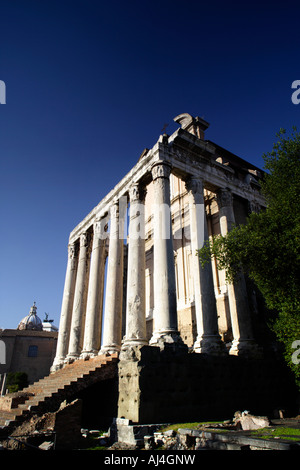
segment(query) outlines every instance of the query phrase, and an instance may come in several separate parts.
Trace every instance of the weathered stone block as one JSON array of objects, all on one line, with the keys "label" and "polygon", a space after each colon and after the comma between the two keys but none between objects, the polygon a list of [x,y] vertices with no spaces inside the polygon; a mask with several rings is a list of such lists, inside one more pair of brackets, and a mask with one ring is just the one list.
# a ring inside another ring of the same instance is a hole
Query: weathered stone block
[{"label": "weathered stone block", "polygon": [[17,392],[15,393],[9,394],[2,397],[0,397],[0,410],[3,411],[9,411],[12,409],[17,408],[19,404],[23,404],[30,396],[33,396],[33,393]]},{"label": "weathered stone block", "polygon": [[55,414],[55,421],[54,430],[56,433],[56,449],[74,449],[81,440],[81,424],[82,404],[82,400],[78,399],[69,404],[63,404],[59,410]]},{"label": "weathered stone block", "polygon": [[240,426],[242,430],[255,430],[261,428],[268,427],[270,424],[268,417],[264,416],[254,416],[246,412],[241,413],[237,412],[236,414],[235,421],[236,425]]},{"label": "weathered stone block", "polygon": [[[154,422],[158,423],[191,421],[209,419],[227,419],[232,416],[237,409],[249,409],[258,416],[262,413],[272,413],[276,406],[289,403],[294,389],[288,372],[284,366],[274,362],[259,360],[252,360],[231,356],[218,358],[194,353],[177,355],[161,351],[157,348],[146,346],[135,352],[132,358],[121,359],[119,363],[119,405],[118,416],[126,418],[140,424]],[[268,425],[264,420],[263,425]]]}]

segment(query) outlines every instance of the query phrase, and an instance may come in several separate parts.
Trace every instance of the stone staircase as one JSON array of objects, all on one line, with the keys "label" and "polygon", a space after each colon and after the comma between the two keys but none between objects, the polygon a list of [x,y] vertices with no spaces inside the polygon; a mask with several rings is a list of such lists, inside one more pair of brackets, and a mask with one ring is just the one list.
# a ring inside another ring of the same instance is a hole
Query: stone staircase
[{"label": "stone staircase", "polygon": [[34,414],[42,415],[47,412],[56,411],[64,400],[76,396],[76,393],[102,380],[110,379],[116,376],[117,370],[118,354],[113,354],[109,356],[101,355],[85,360],[78,360],[53,373],[34,383],[16,394],[7,395],[0,398],[0,425],[1,435],[6,430],[12,429],[31,417]]}]

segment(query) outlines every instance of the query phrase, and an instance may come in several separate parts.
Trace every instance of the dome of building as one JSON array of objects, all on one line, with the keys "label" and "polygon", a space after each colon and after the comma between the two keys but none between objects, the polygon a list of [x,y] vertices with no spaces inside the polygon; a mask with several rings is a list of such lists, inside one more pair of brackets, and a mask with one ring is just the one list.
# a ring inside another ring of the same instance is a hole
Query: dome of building
[{"label": "dome of building", "polygon": [[40,318],[36,315],[37,308],[34,301],[33,307],[32,306],[28,315],[22,319],[18,326],[17,330],[32,330],[41,331],[43,328],[42,322]]}]

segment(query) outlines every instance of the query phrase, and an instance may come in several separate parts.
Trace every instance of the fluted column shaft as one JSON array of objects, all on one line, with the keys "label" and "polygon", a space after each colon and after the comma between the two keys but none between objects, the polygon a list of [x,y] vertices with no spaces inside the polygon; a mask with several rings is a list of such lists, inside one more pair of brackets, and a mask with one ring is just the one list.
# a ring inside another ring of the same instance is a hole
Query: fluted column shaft
[{"label": "fluted column shaft", "polygon": [[85,325],[83,347],[81,357],[84,358],[92,357],[98,354],[100,348],[101,338],[102,315],[104,280],[105,263],[106,225],[106,220],[104,219],[94,222],[93,239],[93,243],[91,257],[89,281]]},{"label": "fluted column shaft", "polygon": [[126,321],[126,335],[121,349],[125,349],[129,346],[141,346],[147,344],[146,333],[145,298],[145,208],[144,206],[145,192],[137,183],[132,185],[129,194],[130,199],[128,260],[127,283]]},{"label": "fluted column shaft", "polygon": [[[247,355],[257,351],[257,347],[254,341],[253,336],[250,311],[249,306],[245,278],[241,271],[236,280],[232,283],[228,283],[228,299],[229,303],[233,337],[233,342],[229,353],[233,355],[247,354]],[[221,235],[224,236],[230,231],[235,222],[233,207],[233,199],[231,191],[227,189],[220,189],[217,194],[217,198],[219,210],[219,215]]]},{"label": "fluted column shaft", "polygon": [[170,165],[165,161],[158,161],[152,167],[152,174],[154,189],[154,251],[153,255],[154,287],[154,332],[149,344],[158,345],[163,348],[165,343],[173,344],[177,343],[179,345],[183,344],[178,331],[177,312],[177,301],[174,257],[170,201],[170,183],[169,179],[171,171]]},{"label": "fluted column shaft", "polygon": [[75,243],[68,246],[68,260],[65,280],[61,312],[57,345],[56,354],[51,370],[53,372],[61,367],[68,352],[69,339],[73,305],[77,270],[78,260],[78,247]]},{"label": "fluted column shaft", "polygon": [[71,362],[79,357],[81,350],[83,341],[86,307],[87,293],[87,289],[89,276],[90,254],[89,246],[90,240],[89,234],[85,232],[80,237],[80,245],[78,265],[73,308],[72,317],[70,336],[68,355],[67,354],[66,362]]},{"label": "fluted column shaft", "polygon": [[219,355],[225,352],[225,346],[221,339],[218,329],[218,322],[216,304],[213,281],[212,267],[210,262],[203,267],[201,266],[199,258],[196,253],[208,239],[208,232],[203,191],[203,183],[201,179],[193,177],[186,179],[186,188],[188,192],[190,220],[191,243],[193,267],[193,274],[195,297],[195,309],[197,328],[197,338],[193,348],[195,352]]},{"label": "fluted column shaft", "polygon": [[124,214],[119,214],[119,204],[117,201],[110,209],[111,218],[110,223],[109,248],[105,304],[105,306],[103,340],[101,349],[101,353],[110,353],[119,352],[121,348],[122,332],[122,317],[123,295],[123,260],[124,242],[123,238],[124,224]]}]

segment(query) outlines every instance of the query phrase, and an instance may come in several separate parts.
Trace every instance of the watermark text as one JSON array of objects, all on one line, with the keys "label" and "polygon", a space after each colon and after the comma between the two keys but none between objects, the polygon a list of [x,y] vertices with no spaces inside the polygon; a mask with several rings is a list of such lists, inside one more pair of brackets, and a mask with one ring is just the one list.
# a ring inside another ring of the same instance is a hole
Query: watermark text
[{"label": "watermark text", "polygon": [[6,104],[6,86],[4,81],[0,80],[0,104]]},{"label": "watermark text", "polygon": [[204,242],[204,227],[205,209],[204,204],[188,204],[179,210],[171,211],[170,205],[166,204],[150,204],[150,208],[141,203],[132,204],[127,211],[127,198],[122,196],[119,200],[119,209],[117,219],[112,226],[112,219],[111,214],[107,214],[99,220],[96,226],[97,237],[101,239],[117,239],[126,239],[128,235],[130,239],[147,239],[149,238],[166,240],[172,238],[175,240],[184,239],[188,241],[192,241],[196,249],[201,248]]},{"label": "watermark text", "polygon": [[[300,340],[295,340],[292,344],[292,349],[296,349],[296,351],[292,354],[292,363],[298,365],[300,362]],[[299,348],[297,349],[295,348]]]},{"label": "watermark text", "polygon": [[0,364],[6,364],[6,346],[3,340],[0,340]]},{"label": "watermark text", "polygon": [[291,96],[291,100],[293,104],[298,105],[300,102],[300,80],[294,80],[291,86],[292,89],[295,89]]}]

